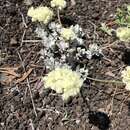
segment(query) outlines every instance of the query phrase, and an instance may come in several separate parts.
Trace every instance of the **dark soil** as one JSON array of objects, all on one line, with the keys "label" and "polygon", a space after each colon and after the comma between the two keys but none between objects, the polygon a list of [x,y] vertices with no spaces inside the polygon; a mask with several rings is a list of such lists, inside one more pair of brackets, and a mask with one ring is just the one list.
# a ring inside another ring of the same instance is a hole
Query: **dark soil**
[{"label": "dark soil", "polygon": [[[31,22],[27,15],[27,11],[30,5],[26,5],[22,0],[0,0],[0,50],[2,58],[1,67],[21,65],[17,72],[17,73],[22,74],[30,68],[34,68],[32,72],[29,76],[29,80],[37,115],[35,115],[29,91],[28,86],[28,82],[25,80],[17,85],[13,83],[9,85],[0,84],[0,130],[100,130],[130,130],[130,100],[129,93],[125,91],[124,86],[104,83],[99,83],[88,80],[82,89],[80,94],[65,103],[62,100],[54,91],[38,88],[39,76],[43,76],[45,72],[43,61],[39,57],[39,52],[42,47],[41,43],[31,42],[23,43],[22,41],[23,35],[25,40],[33,40],[37,38],[34,32],[36,24]],[[68,7],[61,13],[61,17],[65,17],[70,20],[69,24],[74,22],[79,24],[84,30],[86,34],[86,46],[92,43],[97,43],[104,47],[104,57],[99,59],[97,58],[91,59],[87,65],[89,72],[89,76],[100,79],[120,79],[120,73],[124,66],[128,64],[130,52],[122,42],[117,42],[116,46],[108,47],[113,42],[117,41],[117,39],[109,36],[99,30],[100,23],[112,21],[117,8],[123,6],[123,4],[127,4],[129,0],[76,0],[76,5],[71,7],[71,2],[68,0]],[[35,6],[43,4],[44,5],[48,5],[48,0],[33,0],[31,5]],[[23,58],[25,69],[21,64],[20,56]],[[64,20],[63,22],[68,25]]]}]

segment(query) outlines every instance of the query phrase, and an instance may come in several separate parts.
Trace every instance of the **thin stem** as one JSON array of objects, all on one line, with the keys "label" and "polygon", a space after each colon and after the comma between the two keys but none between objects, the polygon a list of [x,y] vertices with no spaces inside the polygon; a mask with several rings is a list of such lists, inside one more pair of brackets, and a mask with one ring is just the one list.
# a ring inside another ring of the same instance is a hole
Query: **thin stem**
[{"label": "thin stem", "polygon": [[60,17],[60,13],[58,8],[57,11],[58,20],[61,26],[62,26],[61,20]]},{"label": "thin stem", "polygon": [[94,78],[88,77],[86,77],[87,79],[92,80],[97,82],[108,83],[123,84],[124,84],[124,83],[120,81],[110,80],[103,80]]}]

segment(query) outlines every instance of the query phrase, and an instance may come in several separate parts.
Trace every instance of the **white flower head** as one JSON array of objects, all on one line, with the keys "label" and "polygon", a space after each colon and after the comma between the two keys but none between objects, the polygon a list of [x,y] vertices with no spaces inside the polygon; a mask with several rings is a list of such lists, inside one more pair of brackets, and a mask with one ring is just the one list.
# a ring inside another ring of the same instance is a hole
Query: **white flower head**
[{"label": "white flower head", "polygon": [[73,40],[75,38],[75,34],[73,30],[70,28],[63,28],[61,31],[61,36],[66,40]]},{"label": "white flower head", "polygon": [[51,3],[51,7],[56,7],[61,10],[62,9],[66,7],[66,1],[64,0],[52,0]]},{"label": "white flower head", "polygon": [[38,7],[34,9],[34,7],[31,7],[28,11],[27,15],[31,17],[32,17],[32,21],[37,21],[45,23],[43,24],[48,24],[48,23],[52,18],[54,14],[52,13],[54,12],[47,7],[41,6],[39,7]]},{"label": "white flower head", "polygon": [[67,100],[70,96],[74,96],[78,94],[80,91],[80,89],[83,83],[83,80],[77,72],[73,71],[68,67],[64,67],[60,68],[57,68],[49,73],[48,74],[48,75],[43,78],[45,88],[50,88],[54,90],[58,93],[62,94],[62,96],[63,100]]},{"label": "white flower head", "polygon": [[123,83],[127,84],[126,85],[126,89],[129,90],[130,90],[130,66],[127,66],[125,70],[123,70],[121,74],[123,75],[121,75]]}]

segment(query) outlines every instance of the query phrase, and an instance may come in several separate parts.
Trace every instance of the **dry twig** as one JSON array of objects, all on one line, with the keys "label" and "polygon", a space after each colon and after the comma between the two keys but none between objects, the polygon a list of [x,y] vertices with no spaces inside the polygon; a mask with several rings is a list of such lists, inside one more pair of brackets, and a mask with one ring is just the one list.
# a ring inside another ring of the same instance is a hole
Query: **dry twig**
[{"label": "dry twig", "polygon": [[23,76],[16,81],[16,84],[22,82],[23,81],[29,76],[33,69],[31,67],[28,71],[23,74]]},{"label": "dry twig", "polygon": [[[27,76],[26,82],[27,80],[27,84],[29,91],[32,103],[34,112],[36,117],[37,117],[37,114],[34,102],[31,90],[30,81],[29,83],[29,78]],[[19,52],[17,50],[17,53],[21,62],[23,68],[25,72],[26,73],[27,73],[25,68],[24,63],[21,56]]]}]

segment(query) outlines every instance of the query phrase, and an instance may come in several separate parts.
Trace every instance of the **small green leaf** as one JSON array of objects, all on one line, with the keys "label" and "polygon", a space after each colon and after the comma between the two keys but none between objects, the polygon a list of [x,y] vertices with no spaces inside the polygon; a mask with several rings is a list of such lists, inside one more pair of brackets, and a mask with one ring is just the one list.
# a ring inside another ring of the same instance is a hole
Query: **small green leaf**
[{"label": "small green leaf", "polygon": [[101,25],[100,29],[109,35],[112,36],[112,31],[114,30],[110,29],[108,28],[110,27],[106,27],[108,26],[104,23],[101,23]]},{"label": "small green leaf", "polygon": [[130,5],[127,5],[127,11],[130,11]]},{"label": "small green leaf", "polygon": [[130,16],[127,16],[127,22],[130,23]]}]

